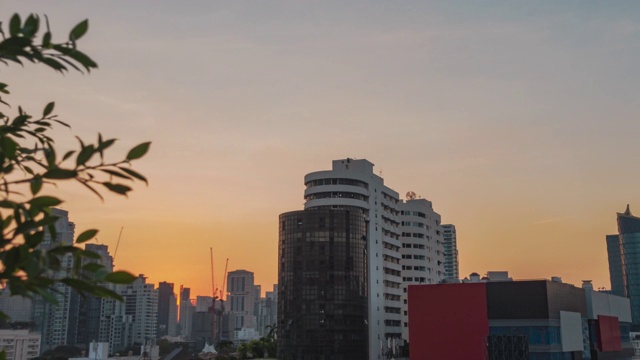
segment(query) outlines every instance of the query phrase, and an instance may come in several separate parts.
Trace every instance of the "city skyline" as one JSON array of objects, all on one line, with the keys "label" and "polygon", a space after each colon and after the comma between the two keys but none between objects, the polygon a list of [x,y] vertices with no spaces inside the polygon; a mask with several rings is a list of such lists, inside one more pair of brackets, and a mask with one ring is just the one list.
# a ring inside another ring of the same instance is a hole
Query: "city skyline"
[{"label": "city skyline", "polygon": [[[403,195],[410,190],[433,202],[444,223],[456,224],[461,278],[472,272],[507,270],[517,278],[560,277],[576,285],[583,279],[592,279],[595,287],[610,287],[604,235],[616,233],[615,213],[640,207],[636,186],[640,173],[631,166],[637,152],[639,75],[637,70],[640,4],[625,1],[614,6],[596,3],[474,4],[406,3],[298,4],[290,2],[240,4],[178,3],[86,3],[71,1],[60,4],[8,1],[1,5],[7,19],[13,12],[47,14],[55,37],[63,38],[72,26],[87,17],[91,25],[82,45],[101,67],[89,76],[61,75],[33,66],[2,68],[3,76],[11,86],[11,101],[35,112],[54,99],[57,113],[82,137],[93,138],[97,133],[121,139],[113,151],[123,153],[140,141],[154,141],[150,152],[138,167],[150,179],[150,187],[138,186],[127,200],[109,196],[104,203],[75,186],[60,188],[68,201],[60,207],[68,211],[79,232],[89,228],[101,229],[98,238],[113,254],[121,226],[125,227],[116,260],[117,267],[148,276],[150,284],[165,281],[190,288],[195,296],[212,292],[208,248],[214,247],[216,282],[222,281],[225,259],[230,257],[229,268],[254,271],[256,282],[266,288],[277,282],[278,214],[303,205],[304,173],[328,168],[331,160],[350,157],[371,160],[387,185]],[[75,145],[71,132],[59,130],[61,148]]]}]

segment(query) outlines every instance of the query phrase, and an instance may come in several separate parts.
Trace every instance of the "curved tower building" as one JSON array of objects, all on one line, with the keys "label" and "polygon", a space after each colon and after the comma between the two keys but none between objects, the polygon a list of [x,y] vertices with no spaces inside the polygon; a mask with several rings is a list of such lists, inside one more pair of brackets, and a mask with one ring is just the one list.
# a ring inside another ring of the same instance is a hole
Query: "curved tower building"
[{"label": "curved tower building", "polygon": [[372,163],[366,160],[343,159],[333,161],[331,170],[313,172],[305,176],[305,210],[320,209],[336,209],[355,208],[361,210],[366,222],[367,238],[366,248],[367,256],[368,300],[368,339],[369,359],[386,359],[397,355],[402,335],[401,295],[402,297],[401,257],[400,224],[398,219],[400,199],[397,192],[384,185],[384,179],[374,173]]},{"label": "curved tower building", "polygon": [[319,209],[288,212],[280,215],[279,256],[278,345],[278,359],[285,360],[311,359],[368,360],[368,325],[367,298],[368,294],[367,261],[367,225],[362,209],[350,207],[338,209]]}]

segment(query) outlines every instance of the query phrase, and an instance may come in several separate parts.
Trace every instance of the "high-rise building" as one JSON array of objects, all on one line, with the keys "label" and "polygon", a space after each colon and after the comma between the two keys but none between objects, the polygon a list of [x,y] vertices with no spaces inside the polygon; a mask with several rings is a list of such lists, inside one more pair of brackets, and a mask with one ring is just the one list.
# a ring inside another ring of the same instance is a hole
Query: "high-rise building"
[{"label": "high-rise building", "polygon": [[190,294],[190,288],[186,288],[182,286],[180,288],[180,300],[179,309],[180,307],[179,317],[180,333],[185,339],[189,339],[191,335],[192,325],[192,318],[195,311],[195,306],[191,305]]},{"label": "high-rise building", "polygon": [[246,270],[236,270],[228,273],[227,278],[227,309],[229,320],[229,333],[232,341],[243,341],[252,339],[237,339],[233,334],[239,333],[244,335],[249,334],[249,337],[253,337],[253,333],[257,334],[256,329],[257,323],[254,311],[256,299],[256,290],[254,282],[254,274]]},{"label": "high-rise building", "polygon": [[196,304],[195,311],[193,314],[192,319],[191,340],[196,341],[196,348],[199,349],[203,348],[207,344],[212,344],[214,335],[214,308],[213,310],[214,302],[213,296],[196,296]]},{"label": "high-rise building", "polygon": [[319,359],[337,359],[368,360],[368,322],[367,229],[368,224],[362,209],[353,207],[344,207],[340,209],[318,209],[288,212],[280,215],[278,306],[278,359],[289,360],[301,359],[310,354]]},{"label": "high-rise building", "polygon": [[[109,344],[109,353],[117,353],[123,351],[128,346],[134,344],[133,335],[134,331],[133,316],[126,313],[127,307],[125,302],[120,301],[110,298],[103,298],[100,311],[100,327],[99,331],[98,342]],[[117,293],[124,294],[126,285],[111,285],[113,290]]]},{"label": "high-rise building", "polygon": [[120,295],[124,296],[126,309],[124,314],[132,316],[133,326],[132,341],[144,344],[146,340],[154,339],[157,337],[158,303],[158,290],[154,289],[154,285],[146,283],[146,278],[141,273],[136,280],[131,284],[124,287]]},{"label": "high-rise building", "polygon": [[[322,234],[332,230],[313,229],[295,236],[310,239],[298,249],[287,243],[287,237],[296,232],[296,226],[306,227],[305,221],[296,224],[292,230],[287,224],[288,216],[309,217],[309,221],[321,223],[319,218],[327,218],[327,214],[313,213],[319,211],[347,211],[351,216],[355,214],[361,218],[365,225],[364,246],[366,272],[366,305],[367,359],[376,360],[406,356],[407,299],[405,294],[408,283],[439,283],[444,277],[444,239],[439,215],[433,211],[430,201],[415,198],[415,193],[409,191],[407,203],[402,202],[397,192],[385,185],[383,178],[374,173],[373,164],[366,160],[343,159],[333,161],[331,170],[312,172],[305,176],[304,211],[281,214],[280,223],[280,255],[278,314],[279,343],[285,327],[292,327],[296,319],[315,315],[316,307],[304,303],[306,298],[298,299],[290,293],[302,285],[305,291],[322,291],[321,286],[311,281],[314,276],[322,278],[326,275],[319,264],[318,254],[304,250],[319,238],[329,236]],[[318,300],[318,305],[333,306],[345,300],[344,295],[338,299],[327,297]],[[307,321],[303,327],[297,329],[292,336],[298,338],[303,337],[301,330],[313,328],[313,321]],[[299,277],[305,275],[301,285],[286,276]],[[300,251],[304,256],[297,254],[290,259],[288,251]],[[302,271],[292,271],[291,266],[298,266]],[[345,276],[344,271],[334,276]],[[352,358],[355,354],[350,354],[344,358]],[[347,231],[336,227],[335,231]],[[321,329],[329,327],[326,322]],[[356,347],[359,342],[352,339]]]},{"label": "high-rise building", "polygon": [[0,309],[5,315],[9,317],[8,321],[15,322],[31,322],[33,319],[33,304],[31,299],[23,296],[12,296],[8,288],[5,288],[0,294]]},{"label": "high-rise building", "polygon": [[277,322],[278,288],[278,284],[273,284],[273,291],[265,291],[265,297],[261,298],[258,304],[257,321],[257,328],[259,335],[263,337],[268,335],[269,332],[276,326]]},{"label": "high-rise building", "polygon": [[416,199],[414,193],[410,191],[408,200],[400,204],[401,235],[402,247],[401,251],[402,279],[403,283],[402,306],[403,325],[402,330],[404,340],[409,341],[407,286],[414,284],[438,284],[445,278],[445,271],[444,241],[440,215],[433,210],[432,203],[425,199]]},{"label": "high-rise building", "polygon": [[445,275],[445,279],[452,280],[454,281],[459,280],[459,262],[457,244],[457,238],[456,229],[455,225],[451,224],[442,224],[444,239],[444,257]]},{"label": "high-rise building", "polygon": [[632,215],[628,204],[626,210],[622,213],[617,213],[617,222],[619,235],[608,235],[606,238],[610,272],[611,288],[613,294],[630,298],[632,318],[632,331],[640,330],[640,218]]},{"label": "high-rise building", "polygon": [[314,172],[306,175],[304,179],[306,188],[304,192],[305,201],[304,210],[356,208],[361,210],[365,221],[367,233],[366,253],[368,303],[368,339],[369,359],[375,360],[397,355],[394,343],[402,338],[402,321],[401,308],[402,282],[400,261],[401,257],[399,210],[400,202],[398,193],[384,184],[384,179],[374,173],[372,163],[366,160],[343,159],[333,161],[331,170]]},{"label": "high-rise building", "polygon": [[[157,335],[159,338],[170,335],[169,328],[170,327],[172,310],[175,306],[174,283],[160,282],[158,285],[158,326]],[[175,311],[173,311],[173,315],[175,316]],[[175,319],[173,319],[173,323],[175,324]]]},{"label": "high-rise building", "polygon": [[[41,351],[45,351],[60,345],[75,344],[77,332],[79,303],[79,294],[68,286],[61,283],[55,283],[52,287],[52,294],[58,304],[49,302],[40,297],[35,297],[33,301],[33,316],[36,327],[41,333]],[[55,222],[55,237],[47,231],[43,241],[38,247],[43,250],[48,250],[61,245],[72,245],[74,240],[75,224],[69,221],[68,211],[57,209],[52,209],[52,213],[60,218]],[[73,255],[67,254],[59,258],[61,266],[59,270],[50,275],[56,278],[64,278],[71,274],[74,264]]]},{"label": "high-rise building", "polygon": [[[79,299],[78,321],[76,341],[75,346],[85,347],[94,341],[98,341],[100,334],[100,324],[103,320],[102,315],[103,315],[102,308],[108,299],[91,296],[84,296]],[[95,244],[86,244],[84,249],[99,255],[101,259],[83,259],[85,263],[97,262],[104,266],[106,270],[113,271],[113,259],[109,253],[107,245]],[[102,284],[106,286],[111,286],[108,284]]]}]

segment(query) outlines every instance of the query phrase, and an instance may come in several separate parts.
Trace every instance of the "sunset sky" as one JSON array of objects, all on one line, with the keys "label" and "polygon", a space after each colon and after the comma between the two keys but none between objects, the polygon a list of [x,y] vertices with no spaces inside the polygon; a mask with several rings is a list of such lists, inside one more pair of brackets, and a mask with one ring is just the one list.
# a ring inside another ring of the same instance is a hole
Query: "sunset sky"
[{"label": "sunset sky", "polygon": [[0,3],[1,18],[5,24],[14,12],[48,14],[55,40],[64,40],[74,24],[88,17],[91,29],[78,45],[96,60],[101,68],[87,76],[73,72],[62,76],[41,66],[0,66],[2,81],[10,84],[10,101],[38,114],[48,101],[56,100],[56,112],[74,128],[57,132],[58,146],[66,149],[76,145],[75,135],[94,140],[98,133],[120,139],[112,155],[123,157],[132,145],[152,140],[151,152],[135,166],[151,180],[148,188],[140,184],[128,199],[111,196],[103,202],[75,185],[48,191],[68,198],[64,206],[79,230],[101,228],[98,240],[114,251],[121,226],[125,226],[115,266],[148,276],[150,282],[166,281],[192,288],[192,295],[211,294],[209,247],[215,248],[216,282],[221,284],[225,259],[229,258],[229,270],[252,270],[265,291],[277,281],[278,214],[303,208],[304,174],[330,168],[332,158],[367,158],[390,186],[401,194],[411,190],[432,201],[443,222],[457,225],[461,275],[507,269],[514,278],[549,278],[556,275],[573,284],[592,278],[595,287],[610,287],[604,235],[616,232],[615,212],[623,212],[627,203],[640,215],[640,3],[635,1],[605,2],[562,1],[510,2],[246,1],[101,1],[19,1]]}]

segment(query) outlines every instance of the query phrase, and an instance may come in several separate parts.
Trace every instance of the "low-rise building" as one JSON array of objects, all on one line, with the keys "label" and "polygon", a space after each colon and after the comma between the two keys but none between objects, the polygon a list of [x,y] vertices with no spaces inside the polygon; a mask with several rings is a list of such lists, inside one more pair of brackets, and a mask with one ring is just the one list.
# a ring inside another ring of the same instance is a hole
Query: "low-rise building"
[{"label": "low-rise building", "polygon": [[582,289],[556,280],[492,281],[487,277],[486,281],[452,284],[426,285],[409,285],[409,303],[410,351],[411,359],[456,359],[477,360],[506,358],[514,360],[579,359],[631,359],[633,351],[629,335],[631,316],[630,302],[627,298],[593,291],[588,281]]},{"label": "low-rise building", "polygon": [[39,356],[40,349],[41,335],[38,333],[29,332],[28,330],[8,330],[4,329],[0,331],[0,350],[5,351],[6,360],[28,360]]}]

